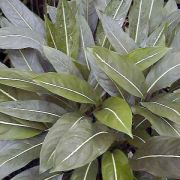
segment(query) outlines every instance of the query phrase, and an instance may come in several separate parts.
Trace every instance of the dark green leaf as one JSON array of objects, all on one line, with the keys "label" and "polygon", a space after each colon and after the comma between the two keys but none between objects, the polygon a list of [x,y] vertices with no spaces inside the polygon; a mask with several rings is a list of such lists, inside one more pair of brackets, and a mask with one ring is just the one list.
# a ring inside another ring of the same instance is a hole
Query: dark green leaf
[{"label": "dark green leaf", "polygon": [[102,123],[112,128],[125,133],[132,137],[132,131],[131,133],[132,123],[132,115],[131,110],[129,106],[126,102],[126,101],[120,98],[116,97],[111,97],[104,101],[102,105],[102,109],[101,110],[94,113],[97,119]]},{"label": "dark green leaf", "polygon": [[94,104],[98,103],[100,99],[99,96],[87,82],[76,77],[71,75],[56,73],[47,73],[36,77],[34,80],[36,82],[41,86],[56,94],[71,100],[78,102],[85,103],[89,103]]},{"label": "dark green leaf", "polygon": [[180,140],[179,138],[175,138],[165,137],[157,136],[159,137],[153,137],[140,148],[133,157],[132,164],[133,169],[135,170],[148,172],[155,176],[179,179],[180,178],[179,169],[180,158],[179,153],[180,155],[180,148],[179,150],[180,144]]},{"label": "dark green leaf", "polygon": [[89,49],[89,50],[95,58],[98,65],[105,73],[121,87],[130,93],[134,95],[139,97],[143,97],[144,96],[146,87],[144,82],[145,80],[143,73],[133,64],[126,59],[125,57],[111,51],[105,48],[97,47],[93,47],[95,48]]},{"label": "dark green leaf", "polygon": [[125,180],[132,180],[134,179],[132,171],[129,165],[128,160],[126,156],[122,151],[118,150],[114,150],[111,154],[111,152],[107,152],[103,155],[102,162],[102,172],[103,180],[111,180],[109,179],[116,180],[122,179]]},{"label": "dark green leaf", "polygon": [[91,162],[87,165],[83,167],[76,169],[73,173],[71,177],[71,180],[81,180],[79,179],[88,180],[96,180],[96,178],[98,170],[98,163],[96,159],[95,161]]}]

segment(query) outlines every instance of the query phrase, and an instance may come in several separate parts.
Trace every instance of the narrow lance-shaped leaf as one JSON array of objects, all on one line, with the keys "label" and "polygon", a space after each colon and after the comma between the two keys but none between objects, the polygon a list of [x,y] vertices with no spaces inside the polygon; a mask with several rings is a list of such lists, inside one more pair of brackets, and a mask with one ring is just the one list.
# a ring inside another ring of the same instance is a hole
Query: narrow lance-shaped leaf
[{"label": "narrow lance-shaped leaf", "polygon": [[58,6],[56,20],[56,35],[58,48],[59,50],[76,59],[78,53],[79,47],[79,30],[77,26],[76,20],[73,14],[72,13],[67,1],[65,0],[61,0],[63,1],[60,1]]},{"label": "narrow lance-shaped leaf", "polygon": [[180,75],[180,70],[179,53],[177,52],[173,52],[175,53],[169,53],[160,61],[151,69],[146,78],[146,83],[147,81],[148,88],[147,92],[150,93],[154,92],[155,91],[169,86],[177,80],[179,79]]},{"label": "narrow lance-shaped leaf", "polygon": [[72,128],[77,125],[81,120],[85,120],[85,117],[77,113],[69,113],[64,115],[52,126],[43,143],[40,155],[40,171],[43,172],[44,172],[52,168],[53,168],[54,159],[56,148],[60,140],[64,135],[67,132]]},{"label": "narrow lance-shaped leaf", "polygon": [[1,155],[0,160],[0,178],[2,179],[14,171],[15,171],[23,167],[33,160],[39,157],[40,150],[42,145],[43,137],[44,136],[39,136],[37,137],[25,140],[13,141],[0,141],[0,151]]},{"label": "narrow lance-shaped leaf", "polygon": [[61,96],[66,98],[70,100],[72,100],[76,102],[87,103],[95,104],[99,102],[100,99],[99,96],[87,82],[76,77],[71,75],[59,73],[47,73],[36,77],[34,80],[37,83],[41,86],[54,93]]},{"label": "narrow lance-shaped leaf", "polygon": [[178,138],[166,137],[158,136],[156,137],[150,138],[135,154],[132,161],[131,162],[133,169],[133,170],[140,171],[145,171],[155,176],[162,177],[179,179],[180,177],[179,170],[180,158],[179,153],[180,155],[180,148],[179,150],[180,144],[180,139]]},{"label": "narrow lance-shaped leaf", "polygon": [[127,61],[127,59],[125,59],[125,57],[104,48],[99,47],[95,47],[91,49],[89,47],[89,52],[91,52],[94,57],[95,57],[97,65],[113,80],[121,87],[133,95],[140,97],[143,97],[146,89],[145,80],[143,73],[142,73],[137,66],[132,63]]},{"label": "narrow lance-shaped leaf", "polygon": [[44,34],[44,25],[42,20],[36,15],[27,8],[23,3],[18,0],[1,0],[0,3],[0,8],[3,12],[6,17],[11,21],[11,23],[18,27],[23,27],[28,28],[33,31],[34,30],[39,33],[43,38]]},{"label": "narrow lance-shaped leaf", "polygon": [[163,57],[169,50],[168,48],[164,47],[151,47],[147,48],[141,48],[137,49],[126,55],[125,56],[128,60],[132,62],[136,65],[142,70],[144,70],[146,69],[155,63]]},{"label": "narrow lance-shaped leaf", "polygon": [[128,34],[124,32],[120,25],[114,20],[112,18],[102,14],[102,13],[99,12],[98,14],[101,21],[106,35],[108,39],[112,45],[116,50],[118,52],[122,54],[126,54],[131,51],[133,50],[137,47],[133,39],[130,38]]},{"label": "narrow lance-shaped leaf", "polygon": [[135,0],[130,12],[129,17],[129,29],[131,37],[135,40],[135,42],[139,45],[147,38],[149,30],[148,24],[149,20],[149,15],[151,10],[151,2],[155,1],[153,0]]},{"label": "narrow lance-shaped leaf", "polygon": [[165,11],[164,13],[167,17],[169,15],[178,9],[177,5],[176,0],[169,0],[164,7],[164,11]]},{"label": "narrow lance-shaped leaf", "polygon": [[117,180],[121,179],[126,180],[132,180],[134,179],[132,171],[128,162],[128,160],[125,154],[121,151],[116,149],[111,153],[112,152],[107,152],[103,155],[102,162],[102,172],[103,180],[111,180],[109,179]]},{"label": "narrow lance-shaped leaf", "polygon": [[47,5],[47,13],[49,14],[50,18],[54,24],[56,21],[57,8],[56,7]]},{"label": "narrow lance-shaped leaf", "polygon": [[163,100],[159,99],[154,101],[148,102],[142,102],[141,104],[145,107],[147,108],[154,113],[160,116],[167,118],[172,121],[176,123],[180,123],[180,104],[179,104],[175,102],[171,102],[167,100]]},{"label": "narrow lance-shaped leaf", "polygon": [[15,27],[10,26],[12,27],[8,27],[0,28],[0,48],[3,49],[16,49],[31,48],[39,50],[41,53],[42,51],[42,45],[45,44],[44,39],[36,32],[29,30],[31,29],[20,27],[22,28],[18,27],[14,26]]},{"label": "narrow lance-shaped leaf", "polygon": [[54,160],[54,167],[51,172],[61,171],[65,171],[78,168],[88,164],[104,153],[110,146],[113,142],[114,140],[114,136],[103,126],[99,124],[90,122],[90,119],[86,118],[78,123],[77,125],[72,128],[66,133],[64,135],[60,140],[56,148]]},{"label": "narrow lance-shaped leaf", "polygon": [[79,168],[74,171],[71,177],[71,180],[77,180],[81,179],[86,180],[96,180],[97,176],[98,168],[98,161],[96,160],[92,162],[91,162],[87,165]]},{"label": "narrow lance-shaped leaf", "polygon": [[62,114],[66,112],[64,109],[57,105],[46,101],[32,100],[28,100],[26,101],[11,101],[0,103],[0,112],[14,117],[19,118],[26,120],[32,121],[43,122],[53,122],[61,117]]},{"label": "narrow lance-shaped leaf", "polygon": [[77,76],[77,77],[82,78],[82,76],[77,68],[73,62],[73,59],[62,52],[53,48],[46,46],[44,46],[43,49],[43,51],[46,57],[50,62],[53,66],[55,70],[59,73],[65,73]]},{"label": "narrow lance-shaped leaf", "polygon": [[156,115],[151,112],[143,107],[135,107],[135,113],[140,115],[146,118],[146,120],[148,120],[151,124],[153,129],[156,130],[157,133],[162,136],[176,137],[180,137],[180,128],[179,124],[177,124],[166,119],[162,117]]},{"label": "narrow lance-shaped leaf", "polygon": [[110,98],[109,98],[103,102],[101,110],[94,113],[95,117],[102,123],[112,128],[125,133],[132,137],[132,131],[131,133],[132,123],[132,115],[130,107],[128,105],[125,100],[122,99],[117,97],[112,97]]}]

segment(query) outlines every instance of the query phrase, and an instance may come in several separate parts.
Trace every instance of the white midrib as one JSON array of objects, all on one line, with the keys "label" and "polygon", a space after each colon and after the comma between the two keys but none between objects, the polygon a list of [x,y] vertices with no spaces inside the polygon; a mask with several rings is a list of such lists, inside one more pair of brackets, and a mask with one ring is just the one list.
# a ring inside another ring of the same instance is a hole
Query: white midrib
[{"label": "white midrib", "polygon": [[108,134],[108,132],[102,131],[103,132],[99,132],[95,134],[89,138],[80,145],[78,146],[80,147],[78,147],[64,159],[59,163],[58,162],[59,166],[61,164],[72,156],[80,149],[87,143],[95,137],[101,134]]},{"label": "white midrib", "polygon": [[165,26],[164,26],[161,31],[153,45],[153,48],[155,46],[162,34],[165,28]]},{"label": "white midrib", "polygon": [[92,163],[92,162],[88,164],[85,174],[83,180],[86,180],[87,178],[88,173],[91,165]]},{"label": "white midrib", "polygon": [[22,50],[20,49],[18,50],[25,62],[30,71],[33,71],[26,58],[22,52]]},{"label": "white midrib", "polygon": [[123,122],[113,110],[109,108],[103,108],[106,110],[110,111],[112,114],[113,112],[113,114],[120,123],[120,124],[124,125],[123,126],[130,135],[131,133],[128,129]]},{"label": "white midrib", "polygon": [[94,103],[95,103],[95,101],[85,95],[81,93],[68,88],[63,87],[58,85],[53,84],[42,81],[38,81],[40,82],[47,85],[56,87],[62,89],[72,92],[86,98],[87,99]]},{"label": "white midrib", "polygon": [[58,115],[53,113],[43,111],[37,110],[25,109],[21,108],[23,109],[15,108],[9,107],[11,108],[6,107],[2,107],[2,109],[8,109],[12,110],[25,111],[39,113],[46,114],[58,117],[62,117]]},{"label": "white midrib", "polygon": [[66,41],[66,48],[67,54],[69,57],[70,54],[69,49],[68,36],[66,22],[66,17],[65,13],[64,4],[62,0],[62,8],[63,16],[64,22],[63,20],[64,24],[64,28]]},{"label": "white midrib", "polygon": [[[69,129],[69,130],[73,128],[76,124],[78,124],[81,119],[85,117],[83,116],[81,116],[81,117],[77,119]],[[56,152],[56,148],[55,148],[49,157],[47,161],[48,162],[49,162],[55,153]],[[57,142],[57,144],[58,144],[58,143]]]},{"label": "white midrib", "polygon": [[47,22],[47,26],[52,40],[54,45],[55,49],[57,49],[56,43],[53,35],[50,27],[49,28],[49,24]]},{"label": "white midrib", "polygon": [[157,53],[154,54],[143,59],[142,59],[135,63],[136,65],[141,63],[144,62],[144,61],[149,59],[159,54],[161,54],[157,52]]},{"label": "white midrib", "polygon": [[180,156],[178,155],[163,155],[159,154],[161,155],[151,155],[143,156],[135,159],[137,160],[149,158],[161,158],[159,157],[168,158],[180,158]]},{"label": "white midrib", "polygon": [[13,4],[11,4],[9,0],[6,1],[9,3],[9,4],[15,11],[20,17],[28,27],[32,30],[34,30],[32,28],[28,23],[21,15],[17,9],[15,8]]},{"label": "white midrib", "polygon": [[136,135],[132,135],[142,141],[144,143],[146,143],[146,141],[140,137]]},{"label": "white midrib", "polygon": [[1,35],[0,38],[14,37],[20,37],[32,40],[33,41],[39,45],[41,45],[41,43],[34,39],[33,38],[22,35],[14,34],[16,35],[10,34],[8,35]]},{"label": "white midrib", "polygon": [[151,17],[151,16],[154,3],[154,0],[152,0],[151,3],[149,15],[149,21]]},{"label": "white midrib", "polygon": [[141,13],[142,5],[142,0],[140,0],[139,10],[138,17],[137,25],[136,29],[135,42],[137,43],[138,34],[140,22]]},{"label": "white midrib", "polygon": [[167,121],[163,118],[161,116],[161,119],[167,123],[174,131],[179,137],[180,135],[180,133]]},{"label": "white midrib", "polygon": [[[114,13],[113,19],[115,19],[121,6],[122,6],[124,0],[122,0],[119,5],[117,9],[116,10],[115,15]],[[107,37],[106,35],[105,35],[102,45],[102,47],[104,47]]]},{"label": "white midrib", "polygon": [[0,167],[4,166],[3,165],[16,158],[19,156],[20,156],[25,153],[43,144],[44,143],[40,143],[36,145],[29,148],[14,156],[0,164]]},{"label": "white midrib", "polygon": [[141,95],[143,98],[143,93],[140,91],[138,87],[135,86],[137,85],[135,85],[128,79],[122,74],[115,69],[107,63],[96,53],[95,52],[96,55],[101,61],[102,62],[107,66],[117,73],[119,75],[129,82]]},{"label": "white midrib", "polygon": [[87,66],[88,70],[90,70],[89,62],[88,61],[87,54],[85,49],[84,38],[81,26],[80,24],[80,29],[82,41],[83,48],[85,59]]},{"label": "white midrib", "polygon": [[115,180],[118,180],[117,175],[116,163],[115,162],[114,156],[115,155],[111,154],[112,158],[113,167]]},{"label": "white midrib", "polygon": [[0,93],[1,92],[14,101],[17,101],[17,99],[12,96],[8,93],[6,92],[2,89],[0,89]]},{"label": "white midrib", "polygon": [[150,103],[159,105],[171,110],[177,114],[179,117],[180,115],[180,113],[176,110],[168,106],[161,103],[155,102],[150,102]]},{"label": "white midrib", "polygon": [[28,128],[32,128],[35,129],[33,127],[21,124],[13,123],[6,122],[4,121],[0,121],[0,124],[13,126],[24,127]]},{"label": "white midrib", "polygon": [[152,85],[148,88],[147,93],[151,90],[158,81],[169,72],[179,66],[180,66],[180,64],[178,64],[172,67],[166,71],[155,80],[153,84],[152,82]]}]

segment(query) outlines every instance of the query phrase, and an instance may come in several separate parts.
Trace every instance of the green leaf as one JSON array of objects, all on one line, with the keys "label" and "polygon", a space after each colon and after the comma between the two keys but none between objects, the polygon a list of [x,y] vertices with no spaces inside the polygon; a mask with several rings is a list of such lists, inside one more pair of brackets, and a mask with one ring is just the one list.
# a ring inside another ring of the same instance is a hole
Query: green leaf
[{"label": "green leaf", "polygon": [[177,5],[176,0],[168,0],[168,1],[164,7],[165,15],[168,16],[169,15],[178,9]]},{"label": "green leaf", "polygon": [[168,101],[173,102],[180,103],[180,91],[176,91],[178,92],[169,93],[161,96],[160,98],[163,100],[163,99]]},{"label": "green leaf", "polygon": [[125,56],[130,61],[136,64],[142,71],[148,68],[162,58],[169,50],[169,48],[163,47],[151,47],[147,48],[140,48],[133,51]]},{"label": "green leaf", "polygon": [[131,163],[134,171],[145,171],[155,176],[162,177],[179,179],[180,178],[179,169],[180,158],[179,154],[180,154],[180,148],[176,148],[180,146],[180,139],[178,138],[166,137],[159,136],[151,138],[150,139],[150,140],[143,145],[136,153],[133,157],[133,159]]},{"label": "green leaf", "polygon": [[177,52],[173,52],[175,53],[169,53],[160,61],[151,69],[146,78],[146,83],[147,81],[148,88],[147,92],[150,93],[154,92],[155,91],[169,86],[177,80],[179,79],[180,75],[180,68],[179,57],[179,53]]},{"label": "green leaf", "polygon": [[43,139],[42,135],[37,137],[25,140],[13,141],[0,141],[0,154],[1,152],[0,161],[0,178],[2,179],[14,171],[19,169],[23,167],[30,162],[35,159],[39,157],[39,155]]},{"label": "green leaf", "polygon": [[63,0],[59,2],[57,12],[56,21],[56,25],[57,43],[58,47],[57,48],[61,51],[67,54],[67,55],[76,59],[78,53],[79,47],[79,30],[77,26],[75,17],[72,13],[71,9],[68,4],[66,0]]},{"label": "green leaf", "polygon": [[131,51],[135,49],[137,47],[134,41],[130,38],[128,34],[124,32],[117,22],[110,17],[106,16],[107,15],[102,14],[99,12],[98,14],[101,21],[106,35],[108,39],[117,52],[121,53],[122,54],[126,54]]},{"label": "green leaf", "polygon": [[85,119],[86,118],[82,116],[77,113],[69,113],[64,115],[52,126],[43,143],[40,155],[40,171],[43,172],[44,172],[52,168],[53,167],[54,157],[56,149],[57,146],[60,140],[68,130],[72,128],[77,125],[80,121]]},{"label": "green leaf", "polygon": [[145,80],[143,73],[132,63],[128,61],[125,57],[111,51],[105,48],[98,47],[94,47],[94,48],[88,50],[90,51],[95,58],[96,60],[97,65],[115,82],[121,87],[133,95],[137,96],[138,97],[143,97],[145,93],[145,87],[146,87],[144,82]]},{"label": "green leaf", "polygon": [[98,169],[98,163],[96,159],[95,161],[91,162],[87,165],[83,167],[76,169],[73,173],[71,177],[71,180],[81,180],[79,179],[88,180],[96,180]]},{"label": "green leaf", "polygon": [[150,17],[152,9],[151,7],[153,4],[154,0],[134,0],[134,3],[131,9],[129,16],[129,27],[130,35],[135,41],[139,46],[148,36],[149,28],[148,24]]},{"label": "green leaf", "polygon": [[78,168],[83,166],[91,162],[106,151],[114,141],[114,136],[111,134],[109,132],[105,127],[96,123],[91,123],[90,119],[86,118],[68,130],[60,140],[56,148],[54,159],[54,167],[51,172],[60,171],[65,171]]},{"label": "green leaf", "polygon": [[6,69],[2,68],[0,70],[0,84],[3,84],[11,87],[15,87],[21,89],[34,92],[45,92],[42,88],[32,81],[32,79],[36,74],[29,71],[22,71],[11,68]]},{"label": "green leaf", "polygon": [[75,65],[76,64],[73,64],[71,57],[68,56],[62,52],[53,48],[47,46],[43,46],[43,50],[46,57],[50,62],[53,66],[57,72],[61,73],[65,73],[77,76],[77,77],[82,78],[82,76],[79,71]]},{"label": "green leaf", "polygon": [[54,24],[56,21],[57,8],[56,7],[47,5],[47,13],[49,14],[50,18]]},{"label": "green leaf", "polygon": [[111,180],[109,179],[116,180],[122,179],[125,180],[133,180],[133,174],[128,162],[128,160],[125,154],[121,151],[116,149],[111,153],[112,152],[107,152],[103,155],[102,162],[102,172],[103,180]]},{"label": "green leaf", "polygon": [[167,100],[162,100],[160,99],[155,101],[149,102],[142,102],[141,104],[152,112],[160,116],[167,118],[172,121],[176,123],[180,123],[180,104],[179,104],[175,102],[171,102]]},{"label": "green leaf", "polygon": [[28,100],[26,101],[12,101],[0,103],[0,112],[5,114],[8,115],[18,118],[30,121],[41,122],[53,122],[60,118],[62,114],[66,112],[64,109],[57,105],[46,101],[34,100]]},{"label": "green leaf", "polygon": [[41,53],[42,49],[42,45],[45,44],[44,40],[38,33],[27,28],[12,26],[10,27],[8,27],[0,28],[0,48],[3,49],[16,49],[31,48],[39,50]]},{"label": "green leaf", "polygon": [[158,134],[162,136],[176,137],[180,137],[180,128],[179,124],[177,124],[173,122],[169,121],[166,119],[162,117],[157,116],[151,112],[146,109],[142,107],[135,107],[135,113],[141,115],[147,119],[151,124],[153,129],[155,129]]},{"label": "green leaf", "polygon": [[79,58],[78,58],[80,62],[81,62],[86,65],[87,65],[87,67],[90,71],[90,67],[87,54],[86,49],[88,47],[94,46],[95,45],[92,33],[90,27],[89,27],[87,22],[84,17],[78,14],[77,19],[80,31],[81,41],[81,48]]},{"label": "green leaf", "polygon": [[34,49],[27,48],[27,49],[12,50],[8,50],[8,55],[10,59],[13,66],[17,69],[23,70],[27,70],[36,72],[41,73],[39,72],[44,72],[43,68],[39,60],[39,57],[37,53]]},{"label": "green leaf", "polygon": [[23,3],[18,0],[1,0],[0,3],[0,8],[3,12],[6,17],[11,21],[11,23],[18,27],[23,27],[28,28],[33,31],[35,30],[37,32],[43,37],[44,33],[44,25],[42,20],[25,6]]},{"label": "green leaf", "polygon": [[125,133],[132,137],[132,131],[131,133],[132,123],[132,115],[131,110],[129,106],[126,102],[126,101],[120,98],[116,97],[111,97],[104,101],[102,105],[102,109],[101,110],[94,113],[95,117],[102,123],[112,128]]},{"label": "green leaf", "polygon": [[70,100],[72,100],[76,102],[87,103],[95,104],[99,102],[100,99],[99,96],[87,82],[76,77],[71,75],[56,73],[47,73],[34,78],[34,81],[40,85],[53,93],[66,98]]}]

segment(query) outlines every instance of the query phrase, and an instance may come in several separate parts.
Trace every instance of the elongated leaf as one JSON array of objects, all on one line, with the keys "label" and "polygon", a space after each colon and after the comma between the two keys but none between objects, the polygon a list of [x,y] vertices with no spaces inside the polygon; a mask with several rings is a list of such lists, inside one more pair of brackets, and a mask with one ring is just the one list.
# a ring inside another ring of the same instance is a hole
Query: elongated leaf
[{"label": "elongated leaf", "polygon": [[180,123],[180,104],[179,104],[175,102],[171,102],[167,100],[162,100],[160,99],[155,101],[149,102],[145,102],[141,103],[143,106],[147,108],[154,113],[160,116],[167,118],[172,121],[178,123]]},{"label": "elongated leaf", "polygon": [[153,0],[135,0],[130,12],[129,19],[129,24],[130,22],[129,29],[131,37],[135,40],[135,42],[139,45],[146,39],[148,35],[149,29],[148,25],[149,17],[151,13],[150,11],[152,10],[151,7],[151,2],[153,2]]},{"label": "elongated leaf", "polygon": [[61,96],[74,101],[84,103],[89,103],[94,104],[98,103],[99,99],[99,96],[87,82],[76,77],[71,75],[54,73],[47,73],[36,77],[34,80],[36,82],[41,86],[54,93]]},{"label": "elongated leaf", "polygon": [[50,103],[46,101],[33,100],[30,100],[26,101],[13,101],[0,103],[0,112],[14,117],[19,118],[26,120],[32,121],[43,122],[53,122],[61,117],[62,114],[66,112],[63,108],[52,103]]},{"label": "elongated leaf", "polygon": [[141,48],[137,49],[126,55],[127,58],[138,66],[141,70],[145,70],[146,69],[155,63],[163,57],[169,50],[168,48],[164,47],[151,47],[147,48]]},{"label": "elongated leaf", "polygon": [[151,93],[155,91],[169,86],[174,82],[179,79],[180,75],[180,65],[178,57],[179,57],[179,53],[177,52],[173,52],[175,53],[170,53],[168,54],[160,61],[153,67],[147,76],[146,80],[148,87],[147,93]]},{"label": "elongated leaf", "polygon": [[121,179],[126,180],[133,180],[133,174],[131,169],[128,163],[128,160],[126,156],[122,151],[118,150],[114,150],[111,154],[111,152],[107,152],[103,155],[102,162],[102,170],[103,180],[108,180],[112,179],[117,180]]},{"label": "elongated leaf", "polygon": [[9,68],[11,69],[0,69],[0,84],[3,84],[9,86],[14,87],[25,90],[29,91],[38,92],[43,92],[44,90],[42,88],[32,81],[33,76],[37,75],[36,74],[29,71],[20,71],[15,69]]},{"label": "elongated leaf", "polygon": [[65,73],[77,76],[77,77],[82,78],[82,76],[76,66],[73,64],[72,59],[65,54],[60,51],[57,50],[53,48],[47,47],[49,46],[44,46],[43,49],[44,53],[47,58],[51,63],[57,72],[61,73]]},{"label": "elongated leaf", "polygon": [[99,84],[104,90],[106,92],[112,96],[118,96],[119,94],[118,89],[109,77],[98,67],[96,61],[95,63],[95,59],[90,52],[87,51],[87,54],[88,60],[90,64],[91,68],[91,72],[92,72],[94,76],[97,81],[96,85],[95,86],[95,90],[98,85]]},{"label": "elongated leaf", "polygon": [[74,15],[72,14],[71,9],[68,4],[66,0],[63,0],[59,2],[57,13],[56,22],[56,26],[58,42],[57,42],[59,50],[76,59],[78,53],[79,47],[79,32]]},{"label": "elongated leaf", "polygon": [[72,128],[66,133],[64,135],[60,140],[56,148],[54,160],[54,167],[51,171],[64,171],[73,169],[84,166],[85,165],[91,162],[106,151],[110,146],[114,140],[114,139],[113,135],[109,133],[105,127],[96,123],[91,123],[90,119],[83,119],[85,120],[79,122],[77,125]]},{"label": "elongated leaf", "polygon": [[45,139],[43,143],[43,144],[40,156],[40,171],[43,172],[44,172],[52,168],[53,167],[54,157],[57,145],[66,132],[70,129],[77,125],[80,121],[85,119],[86,118],[82,116],[77,113],[70,113],[62,116],[54,125],[50,130]]},{"label": "elongated leaf", "polygon": [[143,171],[149,172],[150,173],[155,176],[179,179],[180,178],[179,169],[180,158],[179,154],[180,148],[176,148],[180,146],[180,139],[178,138],[163,137],[159,136],[160,137],[154,137],[152,138],[139,149],[133,157],[132,166],[134,170]]},{"label": "elongated leaf", "polygon": [[79,179],[88,180],[96,180],[97,173],[98,169],[98,163],[96,159],[95,161],[91,162],[87,165],[83,167],[76,169],[73,173],[71,177],[71,180],[81,180]]},{"label": "elongated leaf", "polygon": [[169,15],[178,9],[177,5],[176,0],[168,0],[168,1],[164,7],[165,15],[168,16]]},{"label": "elongated leaf", "polygon": [[135,113],[136,113],[143,116],[144,117],[152,124],[153,129],[155,129],[159,135],[163,136],[176,137],[180,137],[180,126],[177,124],[167,120],[168,119],[166,119],[162,117],[157,116],[151,112],[144,108],[140,107],[135,107]]},{"label": "elongated leaf", "polygon": [[162,23],[164,24],[161,25],[153,31],[150,35],[145,41],[142,45],[144,47],[152,46],[152,47],[156,46],[160,46],[159,45],[164,37],[164,34],[166,30],[166,24]]},{"label": "elongated leaf", "polygon": [[130,107],[128,105],[125,100],[122,99],[117,97],[112,97],[110,98],[109,98],[103,102],[102,108],[101,110],[94,113],[97,119],[104,124],[112,128],[125,133],[132,137],[131,126],[132,128],[132,115]]},{"label": "elongated leaf", "polygon": [[27,140],[11,141],[0,141],[0,154],[1,152],[0,161],[0,178],[3,179],[3,177],[7,176],[8,175],[12,172],[20,168],[21,168],[33,160],[39,157],[40,149],[42,144],[43,138],[42,136],[33,138]]},{"label": "elongated leaf", "polygon": [[85,63],[90,71],[90,67],[88,59],[87,53],[85,48],[90,47],[95,45],[92,33],[89,26],[88,25],[84,17],[80,15],[78,15],[77,20],[79,25],[81,40],[81,48],[79,57],[79,61],[83,63],[84,65]]},{"label": "elongated leaf", "polygon": [[145,89],[144,76],[140,70],[133,64],[125,59],[124,56],[118,55],[118,54],[106,49],[107,48],[95,47],[91,49],[89,49],[89,50],[95,58],[98,65],[105,73],[121,87],[130,93],[134,95],[139,97],[143,97]]},{"label": "elongated leaf", "polygon": [[8,55],[11,61],[11,62],[16,69],[27,70],[36,72],[41,73],[39,72],[44,72],[44,71],[41,64],[40,65],[39,58],[36,51],[32,49],[28,48],[29,49],[17,50],[10,50],[8,51]]},{"label": "elongated leaf", "polygon": [[44,40],[38,33],[31,30],[30,29],[21,27],[21,28],[14,26],[10,26],[12,27],[8,27],[0,28],[0,48],[3,49],[16,49],[31,48],[39,50],[41,53],[42,49],[42,45],[45,43]]},{"label": "elongated leaf", "polygon": [[180,93],[178,90],[177,92],[169,93],[164,95],[160,97],[162,100],[166,100],[172,102],[180,103]]},{"label": "elongated leaf", "polygon": [[0,8],[8,19],[16,26],[19,27],[23,27],[28,28],[33,31],[34,30],[40,34],[42,37],[44,34],[44,28],[43,21],[36,15],[27,8],[23,3],[18,0],[1,0],[0,3]]},{"label": "elongated leaf", "polygon": [[116,21],[109,17],[105,15],[104,15],[99,12],[99,14],[98,14],[101,21],[106,35],[108,39],[112,45],[116,50],[118,52],[122,54],[126,54],[131,51],[135,49],[137,47],[135,43],[122,29]]}]

